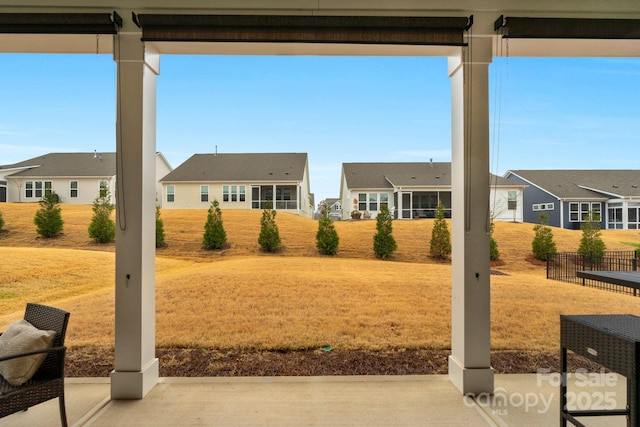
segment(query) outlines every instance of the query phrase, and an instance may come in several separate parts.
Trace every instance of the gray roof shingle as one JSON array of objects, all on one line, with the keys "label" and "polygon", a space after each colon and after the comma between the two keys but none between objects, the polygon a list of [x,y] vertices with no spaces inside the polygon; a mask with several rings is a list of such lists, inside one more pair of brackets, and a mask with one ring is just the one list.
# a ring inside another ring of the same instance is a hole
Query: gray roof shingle
[{"label": "gray roof shingle", "polygon": [[307,153],[224,153],[222,154],[195,154],[164,177],[161,182],[239,182],[252,181],[256,182],[263,181],[303,181],[305,169],[307,164]]},{"label": "gray roof shingle", "polygon": [[28,169],[16,172],[9,175],[11,177],[110,177],[116,175],[115,153],[96,153],[89,152],[85,153],[51,153],[40,156],[21,162],[13,164],[0,166],[0,169],[30,167]]},{"label": "gray roof shingle", "polygon": [[[451,162],[406,162],[404,163],[343,163],[343,172],[349,188],[385,188],[417,186],[438,186],[451,187]],[[491,185],[502,185],[513,186],[514,182],[498,176],[491,174]]]},{"label": "gray roof shingle", "polygon": [[602,198],[603,194],[616,195],[627,197],[640,197],[640,171],[636,170],[511,170],[506,173],[511,172],[562,199],[577,199]]}]

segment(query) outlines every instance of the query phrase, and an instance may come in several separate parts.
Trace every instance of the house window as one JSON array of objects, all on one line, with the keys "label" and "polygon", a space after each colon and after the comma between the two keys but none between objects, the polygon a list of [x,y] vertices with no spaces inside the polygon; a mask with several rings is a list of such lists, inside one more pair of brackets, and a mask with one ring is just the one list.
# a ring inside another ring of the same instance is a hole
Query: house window
[{"label": "house window", "polygon": [[34,197],[33,196],[33,183],[32,181],[29,181],[25,182],[25,197],[30,198]]},{"label": "house window", "polygon": [[174,202],[175,198],[175,189],[174,185],[168,185],[166,188],[166,192],[167,202]]},{"label": "house window", "polygon": [[38,198],[42,198],[43,194],[43,182],[39,181],[36,181],[35,184],[35,197]]},{"label": "house window", "polygon": [[[554,203],[544,203],[542,204],[534,204],[533,207],[533,211],[537,211],[554,210]],[[515,208],[516,207],[512,208],[515,209]],[[514,202],[515,204],[515,199]]]},{"label": "house window", "polygon": [[587,222],[590,212],[593,211],[596,218],[601,218],[601,204],[598,202],[571,202],[569,205],[569,218],[570,222]]},{"label": "house window", "polygon": [[378,209],[378,204],[377,202],[378,198],[378,194],[376,193],[370,193],[369,196],[369,210],[372,211],[377,211]]},{"label": "house window", "polygon": [[44,192],[45,196],[48,195],[50,195],[52,192],[52,182],[50,181],[45,181],[44,184]]},{"label": "house window", "polygon": [[208,202],[209,200],[209,193],[208,189],[209,189],[208,185],[201,185],[200,189],[201,197],[200,195],[201,201],[202,202]]},{"label": "house window", "polygon": [[387,193],[358,193],[358,210],[362,212],[365,211],[378,211],[385,204],[388,208],[389,194]]},{"label": "house window", "polygon": [[517,192],[515,191],[508,191],[507,209],[510,210],[516,210],[517,206]]},{"label": "house window", "polygon": [[99,197],[106,197],[108,190],[108,185],[107,181],[101,180],[99,184]]},{"label": "house window", "polygon": [[232,185],[233,186],[223,185],[223,202],[239,202],[237,201],[244,202],[246,199],[246,187],[242,186]]},{"label": "house window", "polygon": [[78,181],[70,181],[70,193],[69,193],[71,198],[77,198],[78,196]]},{"label": "house window", "polygon": [[362,212],[363,211],[367,210],[367,202],[366,204],[367,197],[366,193],[359,193],[358,196],[358,210]]}]

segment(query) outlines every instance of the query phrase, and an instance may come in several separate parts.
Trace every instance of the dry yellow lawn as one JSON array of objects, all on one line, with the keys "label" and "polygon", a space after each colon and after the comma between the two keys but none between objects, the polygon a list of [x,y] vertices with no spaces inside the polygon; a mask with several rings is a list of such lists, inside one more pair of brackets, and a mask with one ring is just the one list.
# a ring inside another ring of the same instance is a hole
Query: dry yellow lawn
[{"label": "dry yellow lawn", "polygon": [[[391,262],[374,259],[372,247],[376,221],[348,221],[335,223],[341,241],[337,257],[318,256],[314,246],[317,222],[281,212],[276,218],[285,247],[279,254],[262,254],[257,247],[260,211],[222,211],[230,247],[222,251],[205,251],[200,248],[206,210],[166,210],[162,212],[168,246],[157,251],[156,279],[157,341],[158,346],[213,347],[224,349],[311,349],[329,345],[337,349],[450,348],[450,265],[430,261],[427,256],[432,221],[394,221],[394,235],[399,247]],[[91,242],[86,231],[91,217],[91,206],[63,205],[64,235],[50,240],[38,238],[32,221],[38,204],[1,204],[6,230],[0,234],[0,329],[22,315],[27,300],[56,305],[73,313],[67,342],[72,347],[90,345],[113,346],[114,313],[114,245],[99,245]],[[492,276],[492,345],[494,349],[557,351],[559,329],[557,320],[560,313],[640,313],[638,298],[546,280],[544,267],[526,261],[533,236],[532,224],[496,223],[495,235],[505,264],[494,268],[507,274]],[[631,250],[624,242],[638,242],[638,231],[606,231],[602,235],[609,250]],[[576,250],[581,236],[579,231],[553,229],[555,239],[560,251]]]}]

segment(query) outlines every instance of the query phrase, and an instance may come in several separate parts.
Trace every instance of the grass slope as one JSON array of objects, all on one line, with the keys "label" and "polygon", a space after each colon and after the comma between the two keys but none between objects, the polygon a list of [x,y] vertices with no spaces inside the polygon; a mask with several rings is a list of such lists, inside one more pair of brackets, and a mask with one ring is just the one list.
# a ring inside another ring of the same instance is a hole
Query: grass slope
[{"label": "grass slope", "polygon": [[[376,221],[346,221],[335,223],[341,241],[337,257],[320,256],[315,249],[317,222],[282,212],[276,217],[285,248],[278,254],[261,254],[257,242],[261,211],[222,211],[230,247],[222,251],[205,251],[200,248],[206,210],[166,210],[162,212],[168,245],[156,252],[156,331],[158,347],[210,347],[232,350],[287,350],[312,349],[327,346],[347,350],[450,348],[450,308],[451,265],[433,262],[427,256],[432,220],[393,222],[398,249],[390,262],[374,259],[372,245]],[[21,316],[27,300],[53,304],[72,312],[68,341],[71,347],[94,346],[113,347],[114,303],[114,244],[98,245],[90,241],[87,230],[91,217],[91,206],[63,205],[64,234],[52,240],[38,238],[32,221],[38,204],[1,204],[6,230],[0,233],[0,258],[2,262],[0,281],[0,329]],[[502,254],[502,264],[493,268],[506,274],[492,276],[492,348],[499,350],[520,350],[557,351],[560,313],[640,313],[635,297],[546,280],[544,267],[527,261],[533,236],[532,224],[496,223],[495,236]],[[609,250],[629,250],[623,242],[638,241],[638,231],[604,231],[603,236]],[[554,229],[555,240],[560,251],[573,251],[579,246],[580,231]]]}]

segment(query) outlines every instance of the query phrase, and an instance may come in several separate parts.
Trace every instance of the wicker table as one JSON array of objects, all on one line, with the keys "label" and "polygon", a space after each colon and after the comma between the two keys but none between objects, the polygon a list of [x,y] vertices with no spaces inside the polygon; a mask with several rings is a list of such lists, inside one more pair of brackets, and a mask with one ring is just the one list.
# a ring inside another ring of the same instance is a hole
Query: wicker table
[{"label": "wicker table", "polygon": [[[590,416],[613,415],[627,415],[627,426],[639,426],[640,390],[637,375],[637,365],[640,361],[640,317],[632,315],[560,315],[561,337],[561,380],[560,401],[560,425],[564,427],[568,421],[577,426],[585,426],[574,417]],[[567,403],[567,364],[566,359],[568,349],[572,351],[626,377],[627,381],[627,409],[613,409],[568,411],[566,407]]]}]

